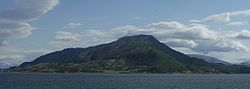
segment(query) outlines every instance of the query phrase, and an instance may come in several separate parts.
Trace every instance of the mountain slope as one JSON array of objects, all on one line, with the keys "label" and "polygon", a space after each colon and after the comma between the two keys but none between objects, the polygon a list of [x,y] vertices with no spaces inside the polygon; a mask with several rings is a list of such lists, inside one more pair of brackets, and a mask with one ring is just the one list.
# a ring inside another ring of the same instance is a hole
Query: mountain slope
[{"label": "mountain slope", "polygon": [[11,65],[3,63],[0,63],[0,69],[5,69],[11,67]]},{"label": "mountain slope", "polygon": [[106,44],[85,48],[70,48],[59,51],[54,52],[41,56],[37,58],[33,61],[24,63],[17,67],[13,67],[7,70],[10,71],[15,71],[38,72],[140,72],[161,73],[176,73],[174,72],[183,73],[232,73],[239,72],[238,69],[242,67],[235,67],[223,65],[218,65],[210,64],[201,59],[197,58],[191,58],[184,54],[174,50],[160,42],[152,36],[148,35],[137,35],[135,36],[129,36],[121,38],[116,41]]},{"label": "mountain slope", "polygon": [[232,65],[232,64],[225,61],[221,60],[220,59],[208,56],[197,54],[187,54],[188,56],[197,58],[202,59],[207,62],[210,63],[219,63],[227,65]]},{"label": "mountain slope", "polygon": [[250,67],[250,61],[248,60],[246,61],[244,61],[239,64],[240,65],[242,65]]}]

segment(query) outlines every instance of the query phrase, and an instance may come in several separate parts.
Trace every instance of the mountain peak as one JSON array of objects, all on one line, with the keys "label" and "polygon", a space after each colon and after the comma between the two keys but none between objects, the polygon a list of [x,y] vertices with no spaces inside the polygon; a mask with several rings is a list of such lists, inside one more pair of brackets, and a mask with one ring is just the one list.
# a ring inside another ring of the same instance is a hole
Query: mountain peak
[{"label": "mountain peak", "polygon": [[141,35],[130,36],[126,36],[119,39],[118,40],[118,41],[122,40],[126,40],[137,41],[153,41],[157,40],[158,41],[156,38],[151,35],[147,35],[139,34]]},{"label": "mountain peak", "polygon": [[122,44],[120,43],[127,44],[139,43],[146,44],[152,44],[156,45],[161,44],[161,42],[157,40],[154,36],[150,35],[146,35],[140,34],[141,35],[130,36],[126,36],[121,38],[114,42],[115,43],[117,43]]},{"label": "mountain peak", "polygon": [[149,38],[155,38],[151,35],[148,35],[141,34],[137,35],[131,36],[126,36],[119,39],[132,38],[136,38],[140,39]]}]

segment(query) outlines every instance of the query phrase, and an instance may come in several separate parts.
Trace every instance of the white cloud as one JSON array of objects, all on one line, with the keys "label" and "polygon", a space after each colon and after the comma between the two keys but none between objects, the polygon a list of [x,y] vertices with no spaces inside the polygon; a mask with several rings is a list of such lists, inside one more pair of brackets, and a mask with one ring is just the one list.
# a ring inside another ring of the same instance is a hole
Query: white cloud
[{"label": "white cloud", "polygon": [[246,30],[241,30],[236,37],[238,39],[250,39],[250,31]]},{"label": "white cloud", "polygon": [[187,28],[181,31],[177,32],[174,34],[172,34],[177,36],[177,38],[188,39],[199,39],[203,40],[212,39],[216,39],[216,37],[217,33],[211,30],[206,27],[202,26],[194,26]]},{"label": "white cloud", "polygon": [[94,30],[85,30],[85,31],[77,33],[73,33],[64,31],[60,31],[56,32],[55,36],[53,41],[51,42],[54,47],[54,48],[59,49],[61,49],[69,47],[85,47],[92,46],[109,42],[113,41],[115,38],[115,34],[110,34],[112,33],[108,31]]},{"label": "white cloud", "polygon": [[44,12],[46,12],[53,9],[59,2],[59,0],[16,0],[17,7],[20,8],[32,8],[43,11]]},{"label": "white cloud", "polygon": [[162,42],[169,46],[174,47],[180,47],[193,48],[198,46],[199,45],[195,42],[191,40],[186,40],[176,39],[173,39],[165,41]]},{"label": "white cloud", "polygon": [[230,13],[228,12],[224,13],[223,13],[212,15],[202,20],[205,21],[218,22],[229,22],[230,20]]},{"label": "white cloud", "polygon": [[88,30],[82,33],[86,35],[83,36],[88,36],[97,37],[101,37],[106,36],[108,35],[104,32],[99,30]]},{"label": "white cloud", "polygon": [[19,60],[24,58],[26,56],[24,55],[19,53],[19,51],[13,48],[12,48],[5,46],[0,46],[1,51],[0,52],[1,53],[0,57],[1,61],[10,61],[8,60],[4,60],[7,59],[19,59]]},{"label": "white cloud", "polygon": [[8,37],[18,37],[23,38],[28,36],[32,34],[32,30],[35,28],[31,26],[31,25],[26,22],[36,19],[40,16],[48,12],[48,11],[53,9],[59,2],[59,0],[16,0],[16,7],[2,11],[0,13],[0,24],[1,28],[0,29],[1,39]]},{"label": "white cloud", "polygon": [[80,26],[82,26],[82,24],[80,23],[71,22],[69,23],[65,26],[63,27],[68,28],[76,28]]},{"label": "white cloud", "polygon": [[78,36],[80,35],[78,34],[74,34],[69,32],[63,31],[58,31],[57,33],[56,31],[55,39],[54,37],[55,41],[57,41],[69,43],[74,42],[72,43],[76,42],[79,42],[80,40]]},{"label": "white cloud", "polygon": [[19,65],[21,63],[25,62],[30,61],[39,56],[42,54],[48,53],[50,51],[46,49],[17,49],[6,46],[0,46],[1,51],[0,52],[1,56],[0,54],[0,64],[2,64],[2,67],[7,67]]},{"label": "white cloud", "polygon": [[198,23],[191,23],[190,26],[199,26],[208,27],[208,25],[206,25]]},{"label": "white cloud", "polygon": [[239,32],[229,31],[223,34],[222,34],[225,38],[232,39],[237,39],[246,40],[250,39],[250,31],[248,30],[242,30]]},{"label": "white cloud", "polygon": [[211,30],[210,30],[206,27],[199,25],[201,26],[193,26],[189,27],[185,26],[185,28],[179,29],[181,28],[169,30],[168,29],[164,29],[160,30],[161,29],[157,29],[154,31],[152,31],[151,35],[153,35],[160,39],[164,38],[167,39],[165,38],[171,39],[169,38],[182,39],[187,39],[191,40],[195,39],[200,40],[215,39],[216,39],[216,35],[217,33]]},{"label": "white cloud", "polygon": [[205,18],[201,20],[190,20],[190,22],[196,22],[194,23],[201,22],[229,22],[230,20],[230,13],[228,12],[224,12],[226,13],[221,13],[212,15]]},{"label": "white cloud", "polygon": [[[190,20],[189,22],[197,23],[204,22],[229,22],[231,21],[231,17],[236,16],[250,16],[250,10],[243,10],[239,11],[227,12],[217,14],[211,15],[203,19],[199,20]],[[238,25],[243,25],[242,22],[232,22],[228,25],[236,26],[234,25],[240,26]]]},{"label": "white cloud", "polygon": [[83,46],[91,46],[105,43],[110,42],[115,40],[115,35],[113,31],[109,31],[93,30],[87,30],[81,33],[82,43],[83,44],[85,45]]},{"label": "white cloud", "polygon": [[130,25],[117,27],[113,29],[116,33],[114,34],[118,34],[118,37],[134,35],[143,34],[153,35],[159,39],[165,39],[163,38],[174,39],[172,38],[179,39],[196,39],[203,40],[212,39],[216,39],[217,32],[216,34],[216,32],[209,29],[205,26],[200,24],[201,25],[187,26],[179,22],[173,21],[167,22],[161,21],[163,22],[154,23],[146,25],[145,28],[139,28]]},{"label": "white cloud", "polygon": [[200,23],[202,21],[200,20],[189,20],[189,22],[194,23]]},{"label": "white cloud", "polygon": [[28,22],[37,19],[42,15],[53,9],[59,2],[59,0],[16,0],[16,2],[15,7],[1,11],[0,12],[0,51],[0,64],[5,65],[16,65],[23,62],[28,61],[31,59],[29,58],[34,58],[34,55],[41,55],[42,52],[35,51],[29,52],[25,49],[18,49],[10,47],[7,41],[10,38],[24,38],[30,36],[35,28],[31,26]]},{"label": "white cloud", "polygon": [[221,33],[223,32],[220,33],[222,37],[229,39],[235,39],[239,34],[239,32],[233,31],[227,31],[225,32]]},{"label": "white cloud", "polygon": [[136,35],[135,31],[137,30],[137,27],[130,25],[125,25],[127,26],[122,26],[116,27],[112,29],[112,32],[114,32],[116,38],[117,36],[119,38],[120,37],[132,35]]},{"label": "white cloud", "polygon": [[171,21],[169,22],[163,21],[161,22],[153,23],[146,26],[146,27],[151,28],[160,29],[173,30],[174,28],[174,30],[178,29],[182,29],[186,28],[186,26],[176,21]]},{"label": "white cloud", "polygon": [[54,49],[61,49],[71,47],[75,47],[79,46],[78,44],[80,43],[82,39],[81,38],[80,34],[76,33],[73,33],[65,31],[59,31],[55,33],[54,40],[53,40],[50,42]]},{"label": "white cloud", "polygon": [[245,24],[242,22],[231,22],[226,25],[231,26],[241,26]]},{"label": "white cloud", "polygon": [[248,47],[241,43],[241,42],[230,39],[225,39],[221,38],[223,39],[219,39],[207,41],[199,41],[196,43],[200,44],[196,47],[192,49],[199,52],[207,53],[210,52],[226,52],[239,51],[237,52],[242,51],[248,51]]},{"label": "white cloud", "polygon": [[88,31],[84,31],[81,36],[83,36],[81,37],[90,40],[88,41],[95,42],[100,42],[101,40],[105,40],[105,37],[108,37],[108,34],[105,32],[98,30],[86,30]]},{"label": "white cloud", "polygon": [[234,51],[248,51],[248,48],[244,45],[241,43],[237,41],[230,40],[226,39],[222,40],[220,40],[214,45],[220,48],[223,48]]},{"label": "white cloud", "polygon": [[30,36],[32,34],[32,30],[36,29],[35,28],[30,26],[30,24],[26,23],[0,23],[1,28],[0,29],[0,35],[1,33],[0,38],[14,37],[17,38],[24,38]]},{"label": "white cloud", "polygon": [[5,21],[12,22],[23,22],[33,20],[46,13],[54,8],[59,2],[59,0],[16,0],[16,7],[11,9],[3,10],[5,11],[0,12],[0,19]]},{"label": "white cloud", "polygon": [[236,16],[243,15],[250,16],[250,10],[244,10],[240,11],[237,11],[231,12],[231,16]]}]

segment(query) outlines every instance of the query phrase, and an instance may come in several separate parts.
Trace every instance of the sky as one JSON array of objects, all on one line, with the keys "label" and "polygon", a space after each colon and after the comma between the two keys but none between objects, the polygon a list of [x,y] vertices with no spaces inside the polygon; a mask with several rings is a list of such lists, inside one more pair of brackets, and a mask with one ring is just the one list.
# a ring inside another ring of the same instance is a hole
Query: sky
[{"label": "sky", "polygon": [[204,0],[136,0],[0,0],[0,68],[18,65],[21,63],[34,60],[35,58],[50,52],[61,50],[65,48],[78,47],[86,47],[109,42],[114,41],[121,37],[142,34],[151,35],[155,36],[158,40],[174,49],[187,54],[201,54],[219,58],[222,60],[232,63],[239,63],[245,61],[250,60],[250,22],[250,9],[249,0],[220,0],[218,1]]}]

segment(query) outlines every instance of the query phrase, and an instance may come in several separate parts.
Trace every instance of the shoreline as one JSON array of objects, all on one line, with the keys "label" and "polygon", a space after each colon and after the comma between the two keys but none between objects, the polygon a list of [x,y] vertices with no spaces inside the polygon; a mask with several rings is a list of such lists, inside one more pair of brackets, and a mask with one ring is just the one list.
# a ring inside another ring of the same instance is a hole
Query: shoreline
[{"label": "shoreline", "polygon": [[46,72],[0,72],[1,73],[21,74],[96,74],[111,75],[249,75],[250,73],[102,73],[86,72],[80,72],[64,73],[56,72],[52,73]]}]

